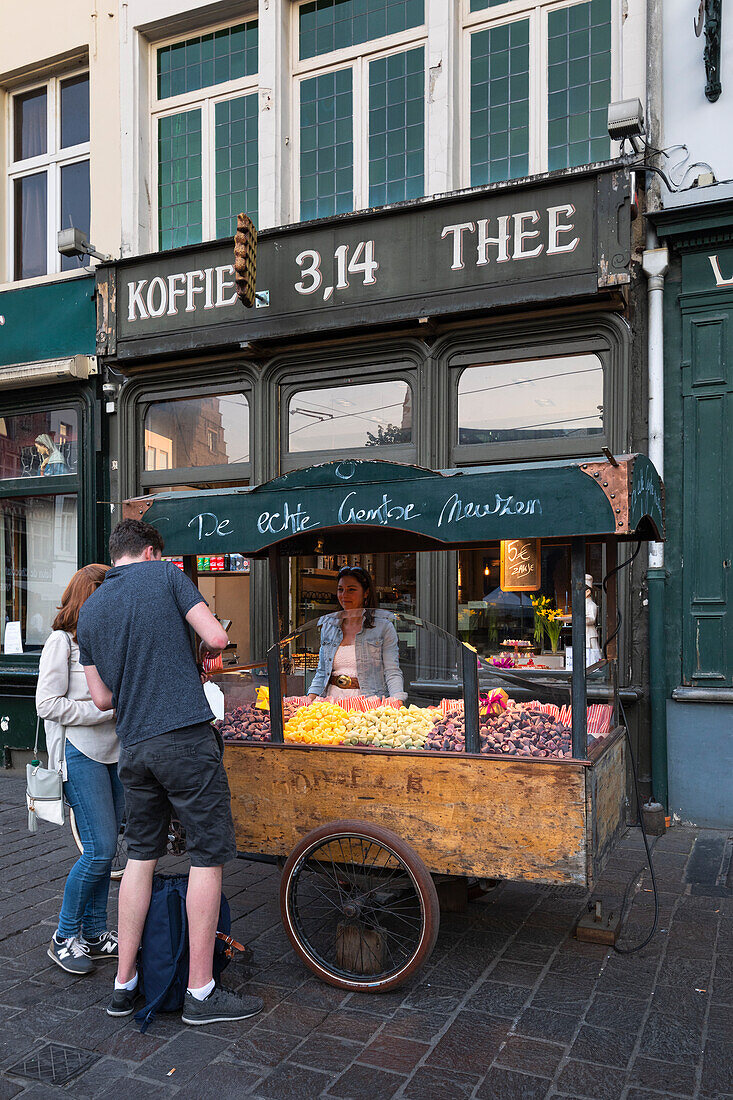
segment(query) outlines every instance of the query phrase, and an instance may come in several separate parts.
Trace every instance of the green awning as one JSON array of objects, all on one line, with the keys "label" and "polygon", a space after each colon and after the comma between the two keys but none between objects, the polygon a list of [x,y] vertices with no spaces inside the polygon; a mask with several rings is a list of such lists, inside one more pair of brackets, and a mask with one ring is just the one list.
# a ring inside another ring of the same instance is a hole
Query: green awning
[{"label": "green awning", "polygon": [[485,545],[489,540],[611,535],[659,540],[663,538],[663,485],[654,467],[644,455],[628,455],[613,459],[537,462],[436,471],[392,462],[352,460],[328,463],[295,471],[255,487],[163,494],[126,501],[124,516],[144,519],[160,530],[170,555],[207,555],[231,552],[263,558],[274,545],[284,554],[323,554],[445,549]]}]

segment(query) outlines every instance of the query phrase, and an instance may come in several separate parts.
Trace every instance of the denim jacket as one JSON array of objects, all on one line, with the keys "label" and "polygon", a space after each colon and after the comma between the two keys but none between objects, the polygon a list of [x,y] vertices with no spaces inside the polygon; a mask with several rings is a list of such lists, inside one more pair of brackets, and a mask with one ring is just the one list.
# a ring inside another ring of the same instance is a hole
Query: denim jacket
[{"label": "denim jacket", "polygon": [[[361,692],[367,696],[387,696],[405,698],[403,675],[399,666],[397,633],[393,624],[394,616],[389,612],[376,609],[374,613],[374,626],[365,630],[363,626],[355,638],[355,650],[357,673]],[[328,687],[336,652],[343,639],[341,623],[341,612],[322,616],[319,622],[321,637],[318,666],[309,687],[309,694],[324,695]]]}]

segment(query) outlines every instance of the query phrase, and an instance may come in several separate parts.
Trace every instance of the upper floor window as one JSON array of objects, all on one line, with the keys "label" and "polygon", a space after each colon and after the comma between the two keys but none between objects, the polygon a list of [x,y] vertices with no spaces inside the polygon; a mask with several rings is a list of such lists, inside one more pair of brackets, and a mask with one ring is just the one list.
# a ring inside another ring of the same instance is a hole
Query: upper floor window
[{"label": "upper floor window", "polygon": [[501,181],[547,170],[563,169],[609,158],[610,142],[607,131],[607,107],[612,98],[612,26],[613,0],[588,0],[578,3],[554,0],[536,0],[519,6],[511,0],[467,0],[466,35],[470,109],[468,156],[471,186]]},{"label": "upper floor window", "polygon": [[156,149],[158,240],[160,250],[233,234],[238,211],[247,212],[256,223],[258,211],[258,112],[257,89],[258,53],[258,23],[255,19],[157,47],[153,117],[153,144]]},{"label": "upper floor window", "polygon": [[143,419],[142,484],[146,490],[182,483],[205,476],[213,482],[226,482],[245,479],[249,476],[250,449],[249,430],[249,403],[245,394],[233,392],[201,395],[154,401],[147,405]]},{"label": "upper floor window", "polygon": [[307,0],[297,7],[297,39],[296,84],[299,119],[299,185],[300,216],[302,220],[423,196],[425,184],[425,21],[424,0]]},{"label": "upper floor window", "polygon": [[89,130],[89,74],[84,73],[65,77],[57,77],[33,88],[16,93],[11,100],[11,129],[8,198],[10,226],[8,268],[16,279],[26,279],[77,267],[77,258],[59,256],[56,239],[58,229],[73,226],[88,235],[90,229]]}]

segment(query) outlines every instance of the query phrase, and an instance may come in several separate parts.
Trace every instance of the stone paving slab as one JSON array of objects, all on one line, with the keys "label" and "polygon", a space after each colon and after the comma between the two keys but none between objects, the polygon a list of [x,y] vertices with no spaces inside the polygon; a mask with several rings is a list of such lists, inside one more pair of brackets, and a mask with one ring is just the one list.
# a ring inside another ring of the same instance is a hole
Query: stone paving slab
[{"label": "stone paving slab", "polygon": [[[225,889],[232,908],[234,936],[251,948],[251,957],[228,968],[225,983],[264,997],[264,1013],[242,1023],[187,1029],[176,1014],[158,1017],[144,1036],[132,1020],[106,1016],[114,966],[101,964],[91,976],[75,980],[50,962],[45,952],[58,914],[65,877],[76,855],[69,832],[46,826],[33,837],[26,830],[22,778],[0,775],[0,1099],[152,1100],[179,1097],[272,1100],[646,1100],[733,1100],[733,897],[710,881],[715,852],[722,850],[726,834],[677,827],[653,843],[660,902],[660,930],[646,949],[629,956],[574,940],[571,931],[590,900],[584,890],[505,882],[462,914],[444,914],[434,955],[421,973],[398,990],[379,996],[351,994],[322,984],[303,967],[291,951],[279,920],[278,871],[268,864],[237,860],[225,871]],[[621,839],[594,894],[617,909],[626,901],[629,911],[621,944],[644,939],[653,919],[653,900],[640,831],[631,828]],[[10,1075],[7,1067],[49,1041],[76,1046],[100,1056],[90,1068],[61,1088]],[[187,860],[167,858],[165,870],[185,870]],[[117,886],[110,894],[110,918],[114,927]]]}]

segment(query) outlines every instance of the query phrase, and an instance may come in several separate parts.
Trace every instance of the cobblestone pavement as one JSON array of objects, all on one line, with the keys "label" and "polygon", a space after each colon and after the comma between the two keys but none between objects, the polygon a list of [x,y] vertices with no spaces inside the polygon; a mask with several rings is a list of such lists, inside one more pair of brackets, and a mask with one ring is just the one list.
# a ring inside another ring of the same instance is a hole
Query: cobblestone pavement
[{"label": "cobblestone pavement", "polygon": [[[264,1013],[241,1023],[190,1029],[175,1015],[160,1016],[143,1037],[133,1020],[114,1020],[106,1015],[114,964],[101,965],[93,975],[76,980],[50,963],[45,950],[55,926],[64,879],[74,857],[69,831],[46,827],[33,837],[26,830],[22,779],[0,777],[0,1098],[81,1098],[256,1097],[265,1100],[469,1100],[544,1100],[547,1096],[621,1100],[733,1097],[733,897],[725,882],[726,834],[674,827],[655,845],[654,856],[660,891],[660,930],[646,950],[628,957],[572,939],[573,924],[587,906],[583,890],[504,883],[462,914],[445,914],[431,962],[412,983],[385,995],[345,994],[312,978],[292,954],[279,921],[276,869],[240,859],[227,868],[224,887],[232,906],[234,936],[252,946],[252,960],[229,967],[226,983],[264,997]],[[72,1049],[69,1056],[95,1059],[62,1087],[36,1082],[7,1070],[30,1054],[48,1052],[48,1043]],[[644,856],[639,830],[629,830],[619,844],[596,893],[618,910],[630,880],[642,871]],[[651,925],[653,906],[647,872],[639,878],[622,942],[639,942]]]}]

